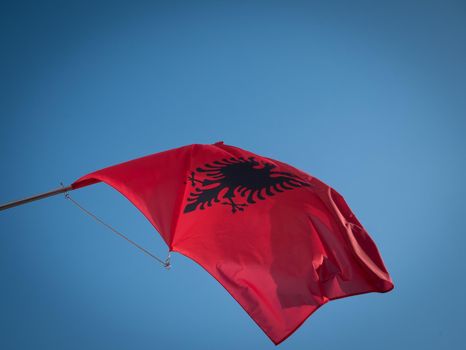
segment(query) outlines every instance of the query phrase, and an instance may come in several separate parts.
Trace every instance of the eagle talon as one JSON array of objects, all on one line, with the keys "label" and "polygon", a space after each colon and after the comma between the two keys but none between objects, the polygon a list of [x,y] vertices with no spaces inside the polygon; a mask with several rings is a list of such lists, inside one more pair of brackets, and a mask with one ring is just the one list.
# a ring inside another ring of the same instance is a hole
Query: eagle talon
[{"label": "eagle talon", "polygon": [[[189,191],[188,202],[185,207],[184,214],[198,209],[203,210],[206,206],[211,207],[213,203],[217,203],[231,206],[231,213],[247,211],[244,208],[254,204],[259,200],[265,200],[269,197],[282,192],[305,186],[310,186],[312,185],[295,174],[277,170],[274,170],[277,166],[264,160],[257,160],[253,157],[246,158],[242,157],[213,161],[206,164],[203,168],[199,167],[194,171],[190,171],[186,173],[187,179],[186,183],[191,183],[192,186]],[[246,199],[245,203],[238,204],[234,202],[233,198],[237,198]],[[197,179],[198,175],[202,179]]]},{"label": "eagle talon", "polygon": [[232,213],[234,213],[237,211],[244,211],[244,207],[248,206],[246,205],[248,204],[240,204],[236,203],[230,198],[228,198],[229,202],[223,202],[220,204],[229,205],[232,207]]},{"label": "eagle talon", "polygon": [[191,181],[191,185],[194,186],[196,182],[202,184],[203,184],[203,181],[199,180],[198,181],[195,177],[195,173],[193,171],[189,177],[188,175],[188,181]]}]

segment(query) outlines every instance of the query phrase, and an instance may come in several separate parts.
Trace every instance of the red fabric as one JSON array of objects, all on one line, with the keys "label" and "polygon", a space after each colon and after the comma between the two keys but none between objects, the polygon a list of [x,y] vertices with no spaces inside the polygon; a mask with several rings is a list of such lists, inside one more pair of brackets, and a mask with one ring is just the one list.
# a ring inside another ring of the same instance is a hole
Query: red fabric
[{"label": "red fabric", "polygon": [[[341,196],[334,190],[317,179],[285,163],[259,156],[236,147],[218,143],[212,145],[191,145],[155,154],[106,168],[84,176],[71,185],[74,189],[102,181],[115,188],[131,201],[147,218],[162,236],[171,251],[179,252],[197,262],[222,284],[274,343],[278,344],[290,335],[318,308],[330,300],[370,292],[385,292],[393,289],[393,284],[374,243]],[[218,191],[217,195],[210,204],[206,201],[203,209],[195,202]],[[255,203],[247,202],[252,189],[259,189],[263,182],[271,186],[254,193],[249,198]],[[217,191],[227,177],[230,184]],[[244,205],[234,208],[232,203]],[[202,189],[206,194],[197,196]],[[242,187],[237,183],[250,183]]]}]

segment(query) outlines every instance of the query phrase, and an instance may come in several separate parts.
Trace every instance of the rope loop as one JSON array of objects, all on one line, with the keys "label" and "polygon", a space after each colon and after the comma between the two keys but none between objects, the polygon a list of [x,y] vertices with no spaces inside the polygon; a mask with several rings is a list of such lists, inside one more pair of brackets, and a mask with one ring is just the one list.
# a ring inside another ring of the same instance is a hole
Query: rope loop
[{"label": "rope loop", "polygon": [[[159,258],[132,240],[122,233],[120,232],[86,209],[70,196],[67,190],[64,194],[64,197],[72,203],[82,211],[93,219],[107,228],[120,237],[124,239],[138,249],[147,255],[155,260],[168,270],[171,268],[170,255],[170,250],[168,253],[167,259],[163,260]],[[60,183],[62,187],[66,187],[61,183]]]}]

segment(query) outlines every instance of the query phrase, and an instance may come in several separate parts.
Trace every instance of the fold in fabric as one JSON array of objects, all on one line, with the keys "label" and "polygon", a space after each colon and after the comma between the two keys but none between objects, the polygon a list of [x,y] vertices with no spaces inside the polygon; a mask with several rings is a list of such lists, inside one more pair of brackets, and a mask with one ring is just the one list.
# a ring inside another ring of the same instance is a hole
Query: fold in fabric
[{"label": "fold in fabric", "polygon": [[74,189],[102,181],[115,188],[136,206],[158,231],[171,251],[179,252],[199,264],[225,288],[275,344],[280,343],[296,330],[314,311],[330,300],[370,292],[387,292],[394,286],[375,244],[343,199],[336,191],[317,179],[287,164],[221,143],[210,145],[194,144],[136,159],[88,174],[72,184]]}]

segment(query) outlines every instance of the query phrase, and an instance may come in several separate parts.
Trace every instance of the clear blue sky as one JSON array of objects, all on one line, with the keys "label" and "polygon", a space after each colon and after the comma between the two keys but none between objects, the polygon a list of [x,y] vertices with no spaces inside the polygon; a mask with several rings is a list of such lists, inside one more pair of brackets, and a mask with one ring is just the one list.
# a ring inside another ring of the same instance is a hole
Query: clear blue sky
[{"label": "clear blue sky", "polygon": [[[191,143],[212,143],[220,140],[291,164],[312,174],[341,192],[377,244],[396,285],[389,294],[369,294],[331,302],[312,315],[297,332],[279,347],[283,349],[462,349],[466,341],[466,281],[464,207],[466,168],[466,8],[465,1],[287,1],[173,1],[164,3],[131,1],[21,2],[0,5],[0,120],[1,202],[57,187],[60,181],[68,183],[93,170],[155,152]],[[173,256],[173,270],[167,271],[87,217],[60,196],[0,213],[0,349],[273,349],[272,343],[218,283],[196,264],[181,255]],[[101,184],[74,192],[74,198],[157,254],[165,257],[166,247],[149,223],[121,195]]]}]

